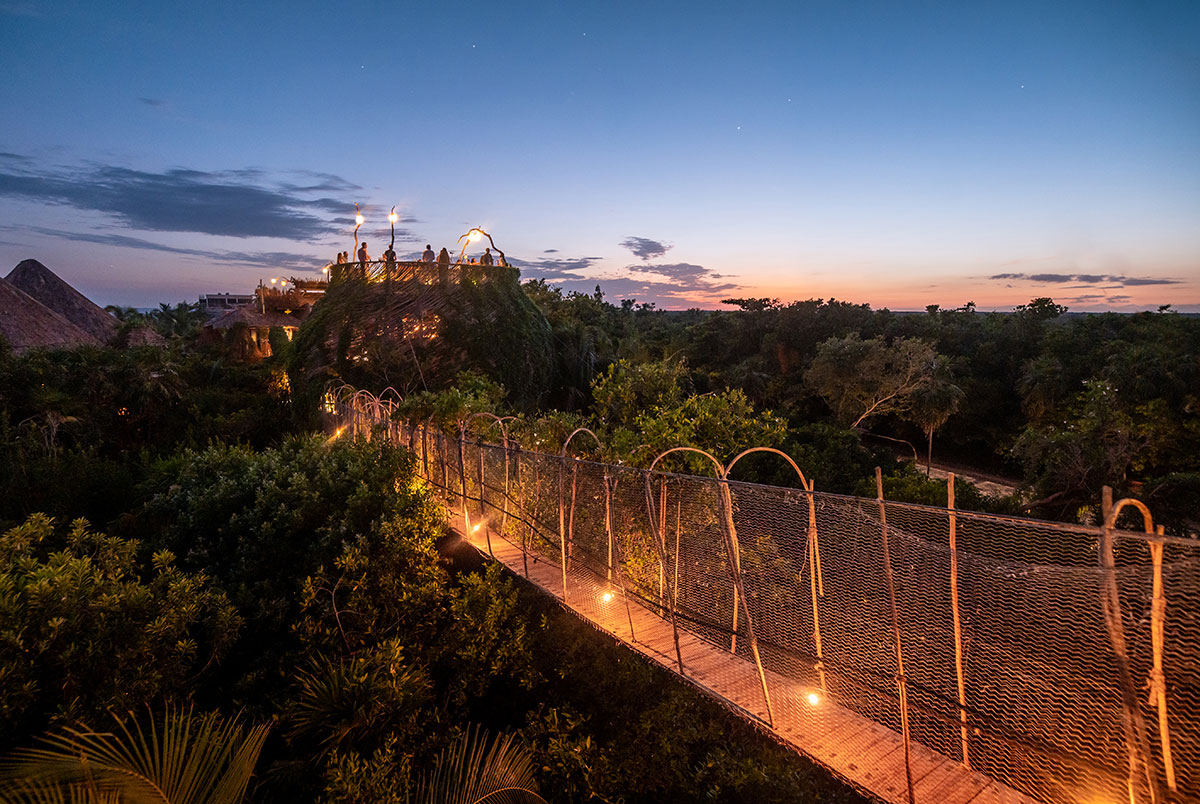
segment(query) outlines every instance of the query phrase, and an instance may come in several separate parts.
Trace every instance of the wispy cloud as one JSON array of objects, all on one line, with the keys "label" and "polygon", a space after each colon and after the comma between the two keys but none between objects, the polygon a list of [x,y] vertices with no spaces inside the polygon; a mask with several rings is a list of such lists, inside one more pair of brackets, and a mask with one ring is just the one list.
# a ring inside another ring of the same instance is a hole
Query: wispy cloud
[{"label": "wispy cloud", "polygon": [[531,261],[517,259],[509,259],[510,263],[521,270],[524,279],[542,279],[552,282],[562,280],[585,279],[581,272],[585,272],[603,258],[597,257],[555,258],[540,257]]},{"label": "wispy cloud", "polygon": [[139,97],[137,101],[147,106],[154,108],[159,108],[166,105],[166,101],[162,99],[146,97]]},{"label": "wispy cloud", "polygon": [[[210,250],[175,247],[127,235],[103,233],[82,233],[39,227],[19,227],[23,231],[29,231],[43,236],[99,245],[152,251],[200,258],[215,263],[297,271],[313,272],[328,262],[308,255],[291,252],[247,252],[223,250]],[[15,230],[19,228],[10,225],[1,227],[0,230]]]},{"label": "wispy cloud", "polygon": [[1121,275],[1102,274],[1018,273],[1001,273],[990,276],[991,280],[1022,281],[1047,284],[1065,284],[1069,283],[1090,284],[1106,284],[1122,287],[1183,284],[1181,280],[1169,278],[1141,277],[1129,277]]},{"label": "wispy cloud", "polygon": [[179,168],[158,172],[144,171],[110,165],[40,168],[18,155],[4,155],[0,162],[0,196],[20,197],[108,214],[125,227],[149,231],[184,232],[237,237],[277,237],[310,243],[336,231],[350,219],[330,216],[347,214],[348,201],[315,193],[348,193],[362,188],[334,175],[305,173],[297,174],[309,181],[301,183],[272,179],[259,170],[202,171]]},{"label": "wispy cloud", "polygon": [[620,245],[645,261],[664,255],[672,246],[653,239],[631,236],[622,241]]},{"label": "wispy cloud", "polygon": [[652,302],[663,308],[681,308],[716,305],[722,297],[741,289],[739,285],[721,280],[727,278],[702,266],[688,263],[656,264],[632,264],[613,271],[600,269],[601,257],[560,258],[554,259],[544,257],[533,261],[510,260],[521,269],[524,278],[543,279],[565,290],[591,294],[597,286],[611,299],[633,299],[643,302]]}]

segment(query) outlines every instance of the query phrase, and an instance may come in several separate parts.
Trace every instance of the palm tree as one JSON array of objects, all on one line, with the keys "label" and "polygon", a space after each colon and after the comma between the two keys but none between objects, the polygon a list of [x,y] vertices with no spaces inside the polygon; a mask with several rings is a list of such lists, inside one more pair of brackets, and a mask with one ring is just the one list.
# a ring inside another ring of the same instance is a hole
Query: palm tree
[{"label": "palm tree", "polygon": [[108,732],[92,730],[84,725],[64,728],[43,737],[43,747],[22,750],[0,765],[0,801],[45,804],[49,802],[117,802],[168,804],[237,804],[242,801],[268,730],[267,726],[244,727],[234,718],[226,719],[215,713],[199,714],[190,708],[169,708],[145,728],[132,715],[114,716],[115,726]]},{"label": "palm tree", "polygon": [[933,435],[957,410],[965,395],[961,388],[950,381],[948,371],[938,371],[936,379],[915,393],[911,401],[910,418],[921,427],[927,437],[927,477],[931,469]]},{"label": "palm tree", "polygon": [[417,792],[417,804],[519,804],[530,802],[546,803],[538,793],[531,754],[510,735],[489,740],[486,732],[476,726],[463,734],[461,738],[438,756],[430,773],[423,778]]}]

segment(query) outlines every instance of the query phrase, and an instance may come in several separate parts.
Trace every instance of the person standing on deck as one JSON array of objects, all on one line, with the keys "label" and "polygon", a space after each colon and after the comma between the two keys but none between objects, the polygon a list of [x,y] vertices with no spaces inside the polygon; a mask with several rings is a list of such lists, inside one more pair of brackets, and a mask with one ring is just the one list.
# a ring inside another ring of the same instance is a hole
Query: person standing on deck
[{"label": "person standing on deck", "polygon": [[427,263],[431,263],[435,262],[435,254],[430,244],[427,244],[422,256],[421,261]]},{"label": "person standing on deck", "polygon": [[364,279],[367,275],[367,265],[370,260],[365,241],[363,242],[360,247],[357,253],[358,262],[360,267],[361,275]]},{"label": "person standing on deck", "polygon": [[450,256],[446,248],[443,247],[437,257],[438,274],[439,282],[444,285],[448,282],[448,271],[450,263]]}]

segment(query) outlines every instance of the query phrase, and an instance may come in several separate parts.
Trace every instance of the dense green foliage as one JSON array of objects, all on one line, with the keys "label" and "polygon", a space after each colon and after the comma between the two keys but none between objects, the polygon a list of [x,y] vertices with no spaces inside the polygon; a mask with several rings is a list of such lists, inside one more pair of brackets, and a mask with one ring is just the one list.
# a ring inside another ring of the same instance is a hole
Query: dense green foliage
[{"label": "dense green foliage", "polygon": [[[1159,520],[1180,533],[1195,529],[1200,499],[1200,320],[1171,314],[1072,316],[1045,298],[1006,314],[979,314],[972,305],[905,316],[835,301],[734,300],[738,311],[675,313],[527,283],[522,294],[513,271],[498,268],[397,308],[397,289],[344,282],[323,301],[292,344],[276,332],[273,358],[250,366],[220,344],[196,344],[194,310],[164,307],[152,317],[169,346],[0,354],[0,749],[28,744],[47,726],[68,746],[68,722],[102,723],[110,711],[127,737],[165,710],[220,731],[240,717],[266,727],[250,799],[397,803],[445,787],[447,762],[467,784],[520,777],[552,801],[855,801],[854,794],[722,709],[493,567],[476,567],[442,527],[443,516],[405,451],[376,441],[289,434],[311,422],[330,380],[404,393],[396,415],[495,439],[497,413],[524,446],[556,453],[571,432],[587,426],[601,438],[572,441],[573,453],[644,467],[670,446],[694,446],[725,462],[748,446],[773,445],[792,455],[820,490],[874,496],[873,467],[882,466],[886,498],[944,506],[947,487],[893,456],[923,446],[972,465],[1021,475],[1025,498],[993,499],[960,482],[959,508],[1081,518],[1105,484],[1148,498]],[[795,486],[792,471],[774,456],[754,456],[737,465],[736,479]],[[681,456],[665,468],[710,473],[704,462]]]},{"label": "dense green foliage", "polygon": [[[786,305],[770,299],[730,299],[738,311],[656,311],[626,300],[616,307],[597,295],[563,294],[529,282],[525,286],[559,332],[588,331],[589,360],[574,363],[580,374],[570,400],[575,409],[608,418],[610,402],[592,397],[607,369],[626,356],[637,373],[648,360],[686,356],[689,387],[699,394],[739,389],[757,410],[771,410],[786,420],[790,436],[826,455],[842,455],[846,440],[835,432],[849,425],[876,444],[892,444],[902,456],[921,452],[1018,479],[1025,492],[1023,510],[1041,516],[1070,519],[1094,515],[1102,485],[1113,485],[1118,495],[1143,494],[1171,530],[1183,533],[1196,530],[1200,493],[1200,317],[1170,313],[1072,315],[1048,298],[1036,299],[1010,313],[980,313],[972,303],[948,311],[932,305],[924,314],[899,314],[834,300],[805,300]],[[836,458],[829,472],[826,462],[800,463],[824,489],[850,491],[869,478],[869,471],[848,478],[846,461]],[[897,483],[896,492],[925,498],[907,483]],[[982,507],[1012,509],[1012,502],[982,503]],[[812,441],[816,425],[826,426],[819,444]],[[886,464],[877,450],[872,459]]]},{"label": "dense green foliage", "polygon": [[204,574],[180,571],[171,552],[144,553],[137,542],[95,533],[85,520],[77,520],[68,528],[55,528],[48,518],[39,514],[0,536],[0,748],[11,748],[15,741],[44,726],[53,716],[90,717],[110,708],[123,709],[187,693],[196,679],[222,660],[238,636],[241,619],[227,599]]},{"label": "dense green foliage", "polygon": [[289,372],[303,409],[315,412],[318,400],[330,382],[344,382],[358,388],[393,388],[406,397],[426,389],[439,390],[449,386],[460,371],[470,368],[509,389],[509,403],[520,409],[533,410],[547,398],[552,380],[554,347],[549,323],[519,288],[515,269],[496,267],[484,276],[472,276],[460,282],[402,285],[346,281],[333,285],[302,327],[290,351]]},{"label": "dense green foliage", "polygon": [[229,360],[219,351],[200,351],[177,344],[170,347],[102,348],[31,352],[19,357],[0,345],[0,526],[14,524],[35,511],[63,519],[82,517],[101,526],[116,518],[155,458],[185,447],[200,448],[215,440],[263,447],[272,443],[291,427],[286,377],[276,359],[251,366]]},{"label": "dense green foliage", "polygon": [[[531,772],[549,801],[698,799],[711,796],[784,801],[815,790],[851,801],[856,797],[796,757],[771,746],[732,716],[575,621],[552,601],[523,591],[494,564],[484,572],[460,570],[446,560],[442,514],[413,473],[412,456],[385,443],[318,437],[290,438],[270,449],[218,445],[157,460],[110,536],[96,534],[82,522],[64,531],[38,516],[0,538],[12,568],[0,581],[0,666],[5,674],[0,710],[10,745],[26,744],[51,719],[67,719],[189,701],[209,710],[274,724],[262,752],[252,800],[398,801],[437,781],[438,757],[463,748],[471,723],[511,735],[528,748]],[[661,754],[649,768],[644,760],[648,750]]]}]

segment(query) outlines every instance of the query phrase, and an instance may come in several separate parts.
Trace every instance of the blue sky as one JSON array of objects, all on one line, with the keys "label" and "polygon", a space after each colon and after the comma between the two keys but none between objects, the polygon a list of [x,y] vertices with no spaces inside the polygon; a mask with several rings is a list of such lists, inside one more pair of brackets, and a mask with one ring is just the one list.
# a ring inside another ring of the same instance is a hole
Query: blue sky
[{"label": "blue sky", "polygon": [[0,1],[0,269],[35,256],[100,303],[145,305],[252,287],[261,276],[304,275],[352,244],[353,203],[367,210],[363,236],[378,254],[391,204],[402,214],[398,251],[450,245],[471,226],[485,226],[527,275],[673,307],[714,306],[726,296],[832,297],[902,310],[975,301],[981,309],[1003,309],[1047,294],[1074,309],[1200,308],[1200,3],[855,3],[140,3]]}]

